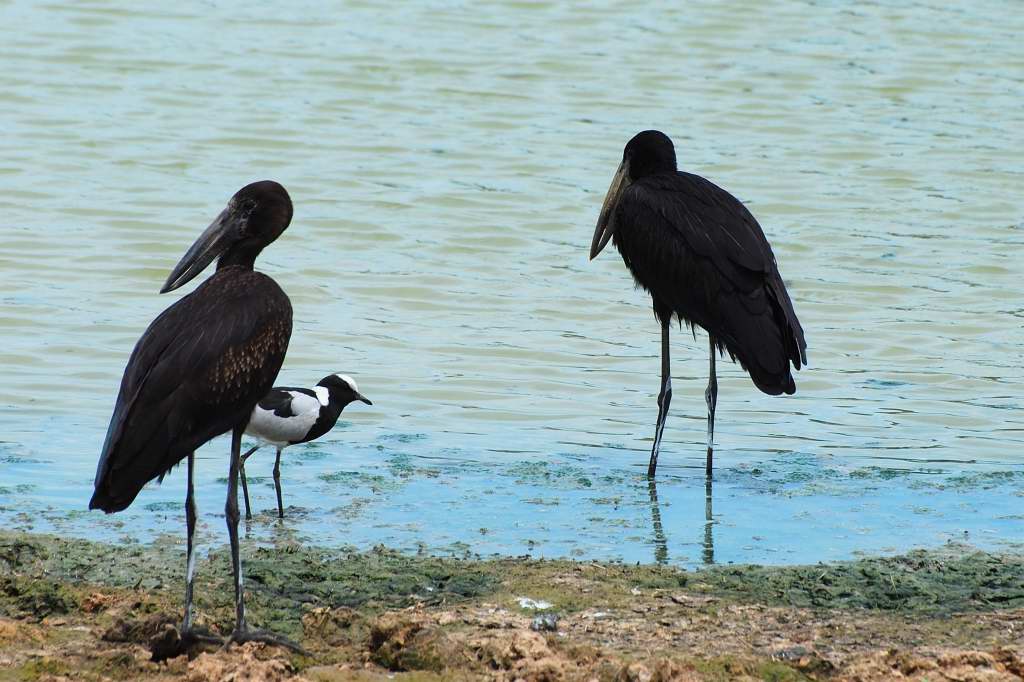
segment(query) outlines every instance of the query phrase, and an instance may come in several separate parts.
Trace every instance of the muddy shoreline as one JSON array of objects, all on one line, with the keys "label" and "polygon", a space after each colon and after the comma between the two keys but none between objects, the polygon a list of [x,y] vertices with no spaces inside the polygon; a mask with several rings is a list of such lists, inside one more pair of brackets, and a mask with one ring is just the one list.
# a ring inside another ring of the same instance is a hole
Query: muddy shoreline
[{"label": "muddy shoreline", "polygon": [[[364,552],[286,544],[244,552],[250,622],[296,638],[312,655],[306,657],[254,644],[153,663],[150,645],[180,620],[183,551],[176,539],[125,547],[32,534],[0,532],[0,680],[188,680],[503,679],[657,680],[678,679],[852,679],[1004,680],[1024,678],[1024,555],[984,553],[959,544],[892,557],[793,567],[723,566],[696,571],[651,565],[504,558],[473,560],[404,555],[382,548]],[[228,633],[233,614],[226,548],[221,547],[199,562],[196,592],[198,620],[215,632]]]}]

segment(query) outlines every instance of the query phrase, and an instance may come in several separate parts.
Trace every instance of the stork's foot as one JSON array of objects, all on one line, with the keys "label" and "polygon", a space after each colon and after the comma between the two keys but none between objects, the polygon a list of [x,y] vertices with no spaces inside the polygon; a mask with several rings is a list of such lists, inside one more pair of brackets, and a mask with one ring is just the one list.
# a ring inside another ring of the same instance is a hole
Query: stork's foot
[{"label": "stork's foot", "polygon": [[152,661],[158,662],[187,654],[191,658],[204,651],[216,650],[224,645],[224,639],[214,634],[206,628],[194,627],[181,631],[172,625],[166,625],[162,630],[150,639],[149,644]]},{"label": "stork's foot", "polygon": [[261,642],[270,645],[287,649],[295,653],[308,656],[309,652],[296,643],[287,638],[268,631],[256,629],[247,628],[242,630],[235,630],[228,639],[224,646],[230,646],[232,643],[237,644],[243,644],[247,642]]}]

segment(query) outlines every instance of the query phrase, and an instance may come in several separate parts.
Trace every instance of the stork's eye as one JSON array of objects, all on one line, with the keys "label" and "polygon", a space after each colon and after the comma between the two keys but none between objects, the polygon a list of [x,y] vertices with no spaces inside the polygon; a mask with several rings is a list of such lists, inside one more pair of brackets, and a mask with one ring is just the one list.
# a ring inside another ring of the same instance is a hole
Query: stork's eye
[{"label": "stork's eye", "polygon": [[256,207],[258,202],[253,199],[244,199],[238,204],[237,211],[239,218],[237,226],[238,233],[240,237],[247,237],[251,233],[249,222],[251,216]]}]

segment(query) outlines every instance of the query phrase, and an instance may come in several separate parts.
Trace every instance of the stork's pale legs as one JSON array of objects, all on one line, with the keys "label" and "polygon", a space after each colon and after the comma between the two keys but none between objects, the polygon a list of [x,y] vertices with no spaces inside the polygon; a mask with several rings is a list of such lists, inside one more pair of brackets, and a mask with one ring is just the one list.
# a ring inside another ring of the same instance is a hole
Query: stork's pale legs
[{"label": "stork's pale legs", "polygon": [[241,462],[240,451],[245,425],[234,428],[232,434],[231,457],[228,480],[228,488],[225,512],[231,549],[236,609],[236,622],[234,630],[229,638],[229,642],[242,643],[249,641],[257,641],[288,648],[299,653],[305,653],[301,647],[287,639],[269,632],[249,629],[246,622],[245,615],[242,571],[239,550],[238,524],[239,518],[238,499],[238,481]]},{"label": "stork's pale legs", "polygon": [[193,451],[187,455],[187,482],[185,508],[187,536],[186,557],[186,577],[184,613],[181,629],[175,637],[163,637],[151,643],[154,661],[161,661],[191,652],[193,646],[206,644],[211,645],[222,645],[224,640],[214,635],[204,628],[197,628],[193,622],[193,602],[196,555],[194,549],[194,536],[197,519],[197,509],[195,501],[194,482],[195,457]]},{"label": "stork's pale legs", "polygon": [[257,445],[248,450],[240,459],[240,472],[241,483],[246,511],[246,520],[248,521],[252,519],[249,495],[245,470],[245,461],[261,446]]},{"label": "stork's pale legs", "polygon": [[710,370],[709,383],[705,393],[706,402],[708,409],[707,442],[706,469],[706,479],[712,480],[713,441],[714,427],[714,419],[717,401],[718,388],[715,365],[715,360],[716,348],[714,339],[709,333],[710,361]]},{"label": "stork's pale legs", "polygon": [[284,519],[283,508],[282,493],[280,479],[280,465],[282,448],[278,447],[276,450],[276,459],[273,471],[273,477],[276,491],[279,519]]},{"label": "stork's pale legs", "polygon": [[181,632],[183,636],[192,629],[192,608],[194,581],[195,558],[194,551],[194,534],[197,518],[196,506],[194,496],[194,452],[190,452],[188,456],[187,469],[187,489],[185,505],[187,536],[186,582],[185,595],[185,608]]},{"label": "stork's pale legs", "polygon": [[193,622],[193,598],[196,555],[194,549],[194,535],[197,519],[197,511],[194,490],[194,476],[195,462],[194,453],[188,453],[188,476],[185,506],[187,534],[186,565],[186,579],[184,613],[181,629],[174,638],[164,637],[154,643],[153,660],[158,661],[172,658],[187,652],[195,645],[218,645],[223,643],[222,639],[212,634],[204,628],[197,628]]},{"label": "stork's pale legs", "polygon": [[648,477],[653,478],[656,472],[657,461],[663,432],[672,395],[670,368],[669,343],[669,330],[668,321],[662,323],[662,347],[661,351],[662,365],[662,384],[658,399],[659,412],[656,426],[656,430],[648,471]]},{"label": "stork's pale legs", "polygon": [[236,427],[232,432],[231,455],[229,472],[227,497],[225,505],[225,516],[228,529],[231,552],[232,570],[233,574],[236,612],[235,632],[241,632],[246,630],[243,592],[243,581],[240,562],[238,528],[239,515],[237,495],[240,464],[240,454],[241,436],[244,429]]}]

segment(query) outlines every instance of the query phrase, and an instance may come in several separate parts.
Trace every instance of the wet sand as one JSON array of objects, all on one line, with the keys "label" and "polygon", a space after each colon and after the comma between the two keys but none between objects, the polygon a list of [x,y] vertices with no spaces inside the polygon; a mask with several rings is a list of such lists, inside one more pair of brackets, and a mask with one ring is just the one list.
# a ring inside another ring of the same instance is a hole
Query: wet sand
[{"label": "wet sand", "polygon": [[[0,533],[0,680],[321,680],[432,679],[619,680],[834,679],[1007,680],[1024,678],[1024,556],[979,552],[962,545],[893,557],[794,567],[722,566],[700,571],[654,566],[506,558],[455,559],[404,555],[382,548],[367,552],[316,549],[292,543],[244,551],[249,621],[295,638],[309,651],[308,657],[254,644],[152,662],[155,644],[174,637],[181,610],[183,560],[179,539],[170,537],[149,545],[116,546],[23,533]],[[221,547],[200,562],[196,590],[198,621],[219,634],[231,630],[233,611],[226,548]]]}]

